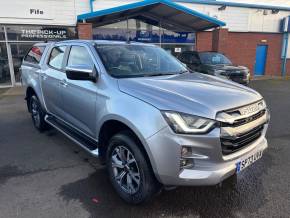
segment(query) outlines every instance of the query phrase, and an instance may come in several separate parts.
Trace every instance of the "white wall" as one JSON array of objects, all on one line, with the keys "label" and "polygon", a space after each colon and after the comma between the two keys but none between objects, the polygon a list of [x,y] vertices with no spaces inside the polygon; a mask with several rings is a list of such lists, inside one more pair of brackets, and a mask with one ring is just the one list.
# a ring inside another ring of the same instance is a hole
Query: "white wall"
[{"label": "white wall", "polygon": [[280,20],[285,17],[290,15],[290,11],[281,11],[277,14],[272,14],[271,10],[267,10],[248,8],[228,7],[224,10],[220,11],[217,9],[222,6],[208,5],[187,3],[178,3],[187,7],[223,21],[227,23],[226,27],[231,31],[242,32],[279,32]]},{"label": "white wall", "polygon": [[[68,26],[75,25],[76,21],[76,15],[82,13],[89,12],[89,0],[7,0],[0,0],[0,23],[11,24],[31,24],[54,25],[61,25]],[[38,14],[30,13],[30,9],[38,9],[44,12],[42,14]]]},{"label": "white wall", "polygon": [[94,10],[99,10],[106,9],[119,6],[126,4],[135,3],[133,2],[138,2],[141,0],[125,0],[121,1],[115,0],[96,0],[93,2],[93,6]]},{"label": "white wall", "polygon": [[[254,0],[222,0],[220,1],[234,2],[238,3],[255,4],[262,5],[277,6],[281,6],[290,7],[290,1],[288,0],[258,0],[260,1]],[[219,1],[221,0],[217,0]]]}]

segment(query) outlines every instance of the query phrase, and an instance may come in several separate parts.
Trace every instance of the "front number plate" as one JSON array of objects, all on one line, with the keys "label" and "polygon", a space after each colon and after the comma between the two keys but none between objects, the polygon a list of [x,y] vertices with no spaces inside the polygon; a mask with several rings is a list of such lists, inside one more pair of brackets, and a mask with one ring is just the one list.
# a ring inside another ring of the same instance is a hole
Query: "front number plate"
[{"label": "front number plate", "polygon": [[237,166],[236,168],[236,172],[238,173],[245,169],[246,168],[251,165],[255,162],[262,157],[263,151],[259,151],[249,156],[243,160],[239,161],[236,165]]}]

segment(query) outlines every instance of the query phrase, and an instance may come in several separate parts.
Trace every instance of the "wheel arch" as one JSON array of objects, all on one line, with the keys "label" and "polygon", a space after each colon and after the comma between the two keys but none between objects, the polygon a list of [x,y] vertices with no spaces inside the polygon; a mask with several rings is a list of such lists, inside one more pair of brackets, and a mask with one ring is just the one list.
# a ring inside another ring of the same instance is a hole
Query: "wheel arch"
[{"label": "wheel arch", "polygon": [[98,136],[99,152],[102,162],[104,162],[107,150],[108,144],[109,141],[111,137],[119,132],[124,131],[129,131],[132,135],[136,141],[145,157],[146,161],[148,162],[151,169],[154,174],[155,174],[155,166],[154,161],[150,153],[148,146],[146,146],[146,141],[145,139],[139,131],[138,132],[132,123],[128,122],[124,122],[124,120],[122,120],[114,118],[115,119],[109,119],[103,122],[103,123],[100,128]]}]

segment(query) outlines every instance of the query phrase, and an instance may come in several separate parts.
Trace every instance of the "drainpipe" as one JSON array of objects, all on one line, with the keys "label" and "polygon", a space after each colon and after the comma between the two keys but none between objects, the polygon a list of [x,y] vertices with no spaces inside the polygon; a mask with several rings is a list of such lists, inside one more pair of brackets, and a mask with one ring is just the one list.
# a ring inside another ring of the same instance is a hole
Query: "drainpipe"
[{"label": "drainpipe", "polygon": [[289,33],[284,33],[283,38],[284,43],[283,44],[283,56],[282,71],[282,76],[284,77],[286,74],[286,69],[287,59],[288,45],[289,37]]},{"label": "drainpipe", "polygon": [[93,7],[93,2],[96,0],[89,0],[90,2],[90,10],[92,13],[94,8]]}]

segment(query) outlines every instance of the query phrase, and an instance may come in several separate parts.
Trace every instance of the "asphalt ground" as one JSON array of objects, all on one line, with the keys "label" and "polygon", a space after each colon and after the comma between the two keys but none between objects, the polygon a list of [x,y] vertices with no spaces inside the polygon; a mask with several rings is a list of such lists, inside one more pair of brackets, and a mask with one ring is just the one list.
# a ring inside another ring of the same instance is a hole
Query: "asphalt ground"
[{"label": "asphalt ground", "polygon": [[211,187],[180,187],[171,191],[164,191],[147,204],[138,206],[132,206],[125,203],[117,196],[110,184],[104,167],[97,165],[97,161],[60,133],[53,129],[44,133],[39,133],[33,126],[22,95],[16,94],[0,95],[0,218],[20,217],[35,218],[41,217],[56,218],[73,217],[77,218],[88,217],[236,217],[290,217],[290,95],[290,81],[274,80],[266,81],[255,81],[250,85],[263,94],[271,111],[271,122],[267,136],[269,143],[269,147],[260,160],[239,175],[237,185],[233,187],[227,184]]}]

